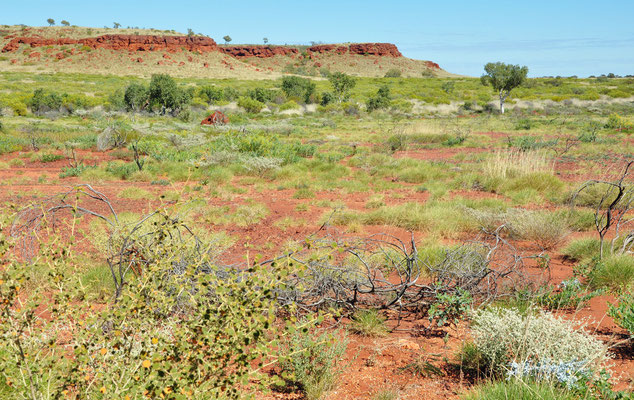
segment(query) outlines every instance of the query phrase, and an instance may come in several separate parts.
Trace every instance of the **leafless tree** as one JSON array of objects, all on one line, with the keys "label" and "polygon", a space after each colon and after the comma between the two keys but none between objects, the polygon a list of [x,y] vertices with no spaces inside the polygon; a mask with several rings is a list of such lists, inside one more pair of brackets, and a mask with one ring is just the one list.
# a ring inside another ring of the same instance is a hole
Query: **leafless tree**
[{"label": "leafless tree", "polygon": [[[595,209],[595,227],[600,239],[600,258],[604,257],[605,238],[609,231],[614,228],[614,236],[610,242],[610,253],[624,253],[629,252],[634,241],[634,231],[630,225],[634,219],[631,211],[634,199],[634,186],[631,177],[631,170],[634,160],[630,160],[625,163],[622,173],[615,180],[600,180],[596,179],[585,182],[574,194],[572,200],[573,208],[578,196],[583,192],[596,186],[601,192],[600,196]],[[614,248],[622,236],[623,238],[619,248]]]}]

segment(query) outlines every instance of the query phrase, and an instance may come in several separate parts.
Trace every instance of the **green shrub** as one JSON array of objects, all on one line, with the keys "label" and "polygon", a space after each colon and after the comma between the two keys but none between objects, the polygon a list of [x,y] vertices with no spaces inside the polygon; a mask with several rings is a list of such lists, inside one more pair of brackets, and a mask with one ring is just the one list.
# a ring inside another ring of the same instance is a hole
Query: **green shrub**
[{"label": "green shrub", "polygon": [[371,112],[375,110],[388,108],[390,104],[390,90],[387,85],[383,85],[380,89],[379,87],[377,94],[369,99],[366,106],[368,112]]},{"label": "green shrub", "polygon": [[401,70],[395,68],[391,68],[393,69],[388,70],[385,75],[386,78],[397,78],[401,77],[402,73]]},{"label": "green shrub", "polygon": [[617,305],[610,304],[608,314],[614,319],[615,323],[627,331],[634,337],[634,294],[627,294],[619,297]]},{"label": "green shrub", "polygon": [[562,254],[573,261],[582,262],[589,262],[593,258],[599,256],[600,244],[600,240],[593,238],[584,238],[582,239],[577,239],[572,241],[562,250]]},{"label": "green shrub", "polygon": [[29,105],[33,113],[40,114],[49,111],[59,111],[63,105],[63,101],[62,97],[58,94],[54,92],[48,92],[43,89],[36,89],[29,103]]},{"label": "green shrub", "polygon": [[205,101],[209,104],[214,104],[221,101],[225,100],[224,92],[222,88],[214,86],[204,86],[199,89],[199,96]]},{"label": "green shrub", "polygon": [[246,111],[250,113],[258,113],[263,109],[265,105],[262,103],[249,97],[240,97],[238,100],[237,105],[242,108]]},{"label": "green shrub", "polygon": [[352,320],[348,328],[353,333],[363,336],[375,337],[384,336],[388,333],[388,329],[385,324],[385,318],[374,309],[370,309],[368,310],[362,310],[358,311],[353,315]]},{"label": "green shrub", "polygon": [[627,254],[621,255],[613,255],[606,257],[599,262],[590,273],[591,284],[596,288],[604,288],[617,293],[624,292],[633,288],[634,282],[634,257]]},{"label": "green shrub", "polygon": [[144,85],[133,83],[126,88],[124,95],[124,102],[125,106],[128,111],[139,111],[144,108],[149,100],[148,93],[148,89]]},{"label": "green shrub", "polygon": [[193,96],[190,91],[178,86],[174,79],[165,74],[157,74],[152,76],[148,89],[148,98],[151,108],[155,110],[160,110],[162,115],[169,111],[173,115],[178,115],[190,103]]},{"label": "green shrub", "polygon": [[464,400],[561,400],[576,400],[580,398],[577,395],[565,389],[560,388],[548,382],[526,382],[516,379],[512,379],[507,381],[494,382],[488,383],[474,389],[473,393],[467,394],[461,397]]},{"label": "green shrub", "polygon": [[[315,92],[316,84],[311,80],[306,78],[302,78],[297,76],[290,76],[282,78],[281,88],[287,98],[298,98],[307,103],[310,103],[311,97]],[[323,102],[323,96],[322,99]]]},{"label": "green shrub", "polygon": [[295,101],[291,100],[288,101],[280,105],[278,110],[280,111],[291,110],[299,109],[300,107]]},{"label": "green shrub", "polygon": [[51,162],[57,161],[65,158],[64,157],[64,156],[57,154],[42,154],[39,158],[40,162],[46,163]]},{"label": "green shrub", "polygon": [[578,309],[583,306],[591,299],[596,296],[601,294],[602,290],[588,292],[578,279],[573,278],[568,280],[562,281],[558,288],[548,287],[537,296],[536,303],[545,308],[550,310],[573,309]]},{"label": "green shrub", "polygon": [[508,227],[512,234],[516,237],[534,242],[544,249],[552,249],[562,241],[570,232],[568,221],[556,213],[545,211],[537,211],[515,210],[507,214]]},{"label": "green shrub", "polygon": [[308,400],[318,400],[334,388],[341,373],[343,356],[348,344],[348,340],[340,331],[330,334],[326,332],[319,334],[312,332],[299,330],[292,333],[289,339],[282,343],[280,354],[282,358],[280,365],[282,371],[288,374],[287,384],[294,384],[303,390]]},{"label": "green shrub", "polygon": [[257,88],[252,89],[247,92],[247,96],[253,100],[257,101],[261,103],[265,104],[273,100],[275,96],[275,91],[259,87],[255,87]]},{"label": "green shrub", "polygon": [[[145,236],[152,250],[143,253],[152,260],[143,265],[143,273],[134,277],[134,284],[126,285],[116,301],[110,301],[95,310],[91,301],[82,301],[89,294],[80,272],[87,266],[70,264],[75,258],[64,244],[48,244],[31,269],[17,268],[18,263],[0,271],[0,332],[12,339],[0,341],[0,367],[4,382],[11,382],[10,394],[3,398],[40,398],[39,394],[50,394],[50,398],[65,398],[70,389],[77,398],[194,398],[237,399],[243,397],[247,381],[250,391],[269,384],[270,379],[257,370],[259,362],[273,355],[269,340],[279,340],[275,324],[275,289],[279,282],[274,272],[254,267],[241,271],[214,267],[211,243],[180,241],[169,226],[181,227],[182,222],[173,215],[161,214],[154,217],[146,226],[153,230],[149,238],[145,229],[134,238],[142,242]],[[304,356],[309,383],[313,377],[335,374],[329,368],[345,349],[345,341],[337,341],[330,347],[319,339],[319,350],[314,352],[322,362]],[[33,270],[52,279],[38,279]],[[304,346],[299,352],[317,348]]]}]

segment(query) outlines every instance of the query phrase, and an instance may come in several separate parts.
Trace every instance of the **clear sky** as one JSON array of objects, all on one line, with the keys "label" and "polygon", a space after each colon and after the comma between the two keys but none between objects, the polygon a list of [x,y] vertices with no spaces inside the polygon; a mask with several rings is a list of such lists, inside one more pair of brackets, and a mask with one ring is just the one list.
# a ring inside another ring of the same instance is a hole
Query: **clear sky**
[{"label": "clear sky", "polygon": [[174,29],[183,33],[189,28],[220,41],[224,35],[230,35],[235,43],[262,43],[262,38],[267,36],[272,44],[307,44],[312,41],[328,43],[343,42],[393,42],[407,57],[434,61],[450,72],[474,76],[481,76],[485,62],[498,61],[529,66],[529,76],[563,75],[634,74],[634,0],[554,0],[512,1],[500,0],[442,1],[373,0],[357,1],[333,0],[309,1],[220,1],[155,0],[151,1],[115,0],[96,1],[16,0],[0,0],[0,24],[46,25],[46,18],[54,18],[58,23],[64,18],[74,25],[102,27],[118,21],[123,27],[132,26],[161,29]]}]

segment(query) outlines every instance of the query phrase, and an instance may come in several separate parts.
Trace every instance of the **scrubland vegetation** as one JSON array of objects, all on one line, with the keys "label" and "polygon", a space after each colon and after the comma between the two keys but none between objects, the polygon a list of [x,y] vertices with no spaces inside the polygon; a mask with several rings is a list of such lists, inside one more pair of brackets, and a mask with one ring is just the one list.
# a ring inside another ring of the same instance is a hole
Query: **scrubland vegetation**
[{"label": "scrubland vegetation", "polygon": [[[0,249],[0,397],[10,399],[272,398],[343,399],[455,398],[474,399],[631,399],[634,364],[634,272],[632,216],[633,184],[634,82],[632,78],[531,78],[508,94],[505,115],[498,113],[497,94],[474,78],[403,78],[393,71],[387,78],[355,78],[339,73],[318,81],[296,76],[270,81],[175,79],[163,74],[147,79],[130,77],[0,72],[0,195],[2,202]],[[214,109],[225,112],[229,124],[199,125]]]}]

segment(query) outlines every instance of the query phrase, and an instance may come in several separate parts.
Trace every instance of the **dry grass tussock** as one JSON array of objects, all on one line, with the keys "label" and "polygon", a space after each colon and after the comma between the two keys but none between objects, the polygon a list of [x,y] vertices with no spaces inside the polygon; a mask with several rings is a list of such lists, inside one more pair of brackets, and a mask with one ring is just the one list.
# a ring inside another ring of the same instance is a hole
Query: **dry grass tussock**
[{"label": "dry grass tussock", "polygon": [[553,173],[554,169],[554,162],[544,152],[534,151],[504,150],[498,150],[484,165],[484,172],[489,178],[507,179],[527,175],[534,173]]}]

